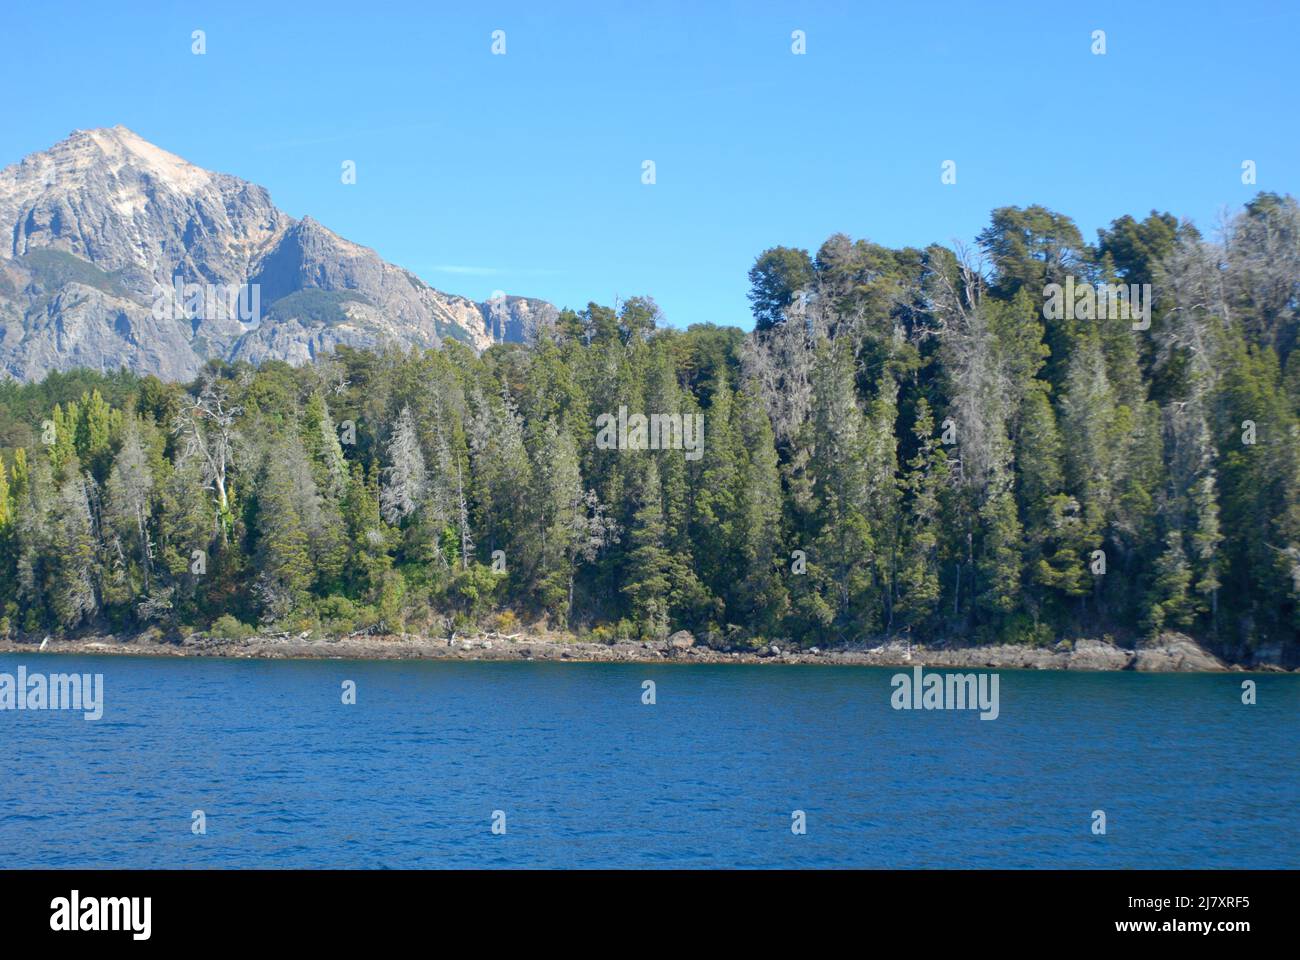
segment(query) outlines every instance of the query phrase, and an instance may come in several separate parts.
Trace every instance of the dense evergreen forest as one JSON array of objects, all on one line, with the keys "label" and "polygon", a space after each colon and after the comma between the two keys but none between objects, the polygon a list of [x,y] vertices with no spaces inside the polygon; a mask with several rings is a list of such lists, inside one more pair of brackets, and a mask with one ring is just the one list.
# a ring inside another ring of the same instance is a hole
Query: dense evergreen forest
[{"label": "dense evergreen forest", "polygon": [[[769,641],[824,646],[888,635],[967,642],[1043,643],[1108,633],[1124,643],[1166,630],[1184,630],[1232,658],[1267,649],[1295,658],[1300,623],[1300,211],[1294,199],[1263,193],[1209,234],[1164,213],[1118,219],[1089,244],[1069,218],[1040,207],[998,209],[972,249],[891,249],[836,234],[815,253],[778,246],[759,255],[750,274],[755,327],[665,327],[649,298],[565,312],[534,346],[499,345],[478,356],[457,342],[423,354],[342,349],[305,368],[213,364],[194,385],[78,370],[0,389],[0,632],[27,636],[83,630],[246,633],[254,629],[398,632],[546,623],[584,635],[660,637],[682,627],[719,648]],[[619,413],[703,415],[699,456],[682,449],[610,449],[597,442],[597,417]],[[1094,285],[1122,284],[1136,294],[1123,312]],[[1049,308],[1052,283],[1072,293]],[[1135,318],[1145,283],[1148,315]]]}]

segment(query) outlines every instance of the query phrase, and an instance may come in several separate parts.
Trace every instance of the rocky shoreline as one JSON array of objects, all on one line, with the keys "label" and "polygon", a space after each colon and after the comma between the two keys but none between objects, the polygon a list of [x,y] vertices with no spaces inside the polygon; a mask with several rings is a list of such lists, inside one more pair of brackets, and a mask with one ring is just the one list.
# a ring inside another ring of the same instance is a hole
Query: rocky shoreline
[{"label": "rocky shoreline", "polygon": [[197,634],[176,642],[153,635],[68,637],[0,641],[0,653],[216,657],[271,659],[327,659],[614,662],[618,663],[787,664],[951,667],[955,668],[1165,672],[1288,671],[1275,663],[1228,664],[1185,635],[1171,633],[1129,648],[1099,639],[1066,640],[1049,647],[994,645],[973,647],[911,645],[895,640],[829,649],[786,650],[772,644],[753,651],[718,651],[697,642],[688,632],[680,631],[661,643],[621,641],[610,644],[586,641],[565,634],[485,634],[438,637],[410,634],[335,637],[281,634],[252,636],[246,639],[223,639]]}]

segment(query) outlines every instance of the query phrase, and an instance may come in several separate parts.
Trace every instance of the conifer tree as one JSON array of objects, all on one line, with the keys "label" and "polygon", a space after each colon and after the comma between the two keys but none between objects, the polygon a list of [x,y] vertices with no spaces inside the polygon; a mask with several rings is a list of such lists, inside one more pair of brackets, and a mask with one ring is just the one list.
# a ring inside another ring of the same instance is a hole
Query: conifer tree
[{"label": "conifer tree", "polygon": [[942,501],[949,482],[947,454],[935,433],[934,419],[928,402],[923,396],[917,403],[913,432],[916,442],[916,453],[908,462],[903,487],[905,496],[903,529],[900,534],[895,620],[898,628],[911,631],[924,625],[935,612],[942,593],[939,554],[941,544]]},{"label": "conifer tree", "polygon": [[637,507],[629,533],[629,544],[622,593],[628,598],[633,616],[644,625],[651,636],[666,635],[668,628],[671,558],[664,544],[667,532],[663,514],[658,466],[653,458],[648,457],[637,497]]},{"label": "conifer tree", "polygon": [[386,450],[388,466],[384,468],[385,481],[380,494],[381,512],[386,522],[397,525],[422,506],[428,493],[428,474],[411,410],[408,406],[403,408],[396,421]]},{"label": "conifer tree", "polygon": [[[152,587],[153,547],[150,531],[154,477],[141,439],[139,423],[133,417],[126,425],[121,448],[114,459],[105,490],[105,516],[106,526],[115,548],[113,559],[121,565],[124,578],[130,586],[126,599],[138,592],[148,595]],[[134,583],[137,571],[139,579],[138,588]]]},{"label": "conifer tree", "polygon": [[303,604],[314,579],[308,523],[304,521],[304,512],[310,513],[313,505],[303,503],[305,456],[295,442],[287,445],[287,450],[269,453],[261,470],[257,487],[254,531],[256,567],[258,571],[255,592],[264,622],[275,623],[286,618]]},{"label": "conifer tree", "polygon": [[100,574],[92,501],[92,480],[81,472],[75,459],[64,466],[70,476],[59,486],[51,517],[49,548],[54,558],[54,568],[50,591],[51,606],[57,625],[64,629],[76,628],[92,617],[98,611]]}]

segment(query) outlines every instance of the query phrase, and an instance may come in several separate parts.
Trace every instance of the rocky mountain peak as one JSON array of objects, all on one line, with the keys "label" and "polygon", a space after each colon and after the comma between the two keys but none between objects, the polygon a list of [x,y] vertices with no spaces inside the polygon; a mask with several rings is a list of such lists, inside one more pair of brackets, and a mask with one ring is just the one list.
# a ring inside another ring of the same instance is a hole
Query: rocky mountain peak
[{"label": "rocky mountain peak", "polygon": [[[13,378],[36,379],[52,369],[121,367],[174,379],[190,378],[209,357],[258,361],[274,358],[300,364],[337,345],[435,347],[448,336],[481,349],[495,342],[531,340],[540,326],[554,321],[555,308],[541,301],[513,297],[482,304],[433,289],[366,248],[342,238],[308,215],[297,221],[275,207],[266,189],[233,176],[205,170],[147,141],[124,126],[76,131],[54,146],[0,170],[0,224],[9,240],[0,246],[0,367]],[[198,289],[240,293],[259,316],[238,318],[207,308],[214,298],[194,295]]]}]

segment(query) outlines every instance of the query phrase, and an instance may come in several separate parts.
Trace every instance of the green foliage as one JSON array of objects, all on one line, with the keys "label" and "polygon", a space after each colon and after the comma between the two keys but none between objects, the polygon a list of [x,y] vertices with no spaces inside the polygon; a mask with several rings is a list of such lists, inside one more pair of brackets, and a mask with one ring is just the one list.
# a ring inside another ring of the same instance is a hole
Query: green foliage
[{"label": "green foliage", "polygon": [[753,308],[757,328],[761,330],[783,322],[785,309],[793,303],[798,293],[811,287],[814,275],[812,261],[807,251],[776,246],[760,255],[749,272],[751,287],[749,298]]},{"label": "green foliage", "polygon": [[256,631],[252,626],[243,623],[229,614],[223,614],[214,621],[208,631],[210,636],[217,639],[235,641],[246,639],[254,635]]},{"label": "green foliage", "polygon": [[353,291],[328,291],[315,288],[308,288],[291,293],[278,299],[267,307],[268,319],[298,319],[306,325],[323,324],[329,326],[347,322],[346,306],[348,302],[366,302],[364,297]]},{"label": "green foliage", "polygon": [[[460,344],[407,353],[342,348],[309,367],[212,363],[193,385],[85,371],[52,374],[39,384],[0,383],[0,632],[149,628],[245,637],[253,624],[336,633],[503,628],[541,621],[608,643],[690,630],[713,646],[826,645],[906,632],[914,638],[1050,644],[1060,637],[1187,630],[1232,654],[1278,644],[1293,658],[1300,629],[1300,212],[1292,198],[1262,195],[1228,225],[1229,245],[1216,248],[1168,214],[1119,218],[1088,248],[1068,218],[1040,207],[998,209],[979,241],[993,268],[983,277],[945,248],[894,250],[835,234],[816,251],[770,248],[750,271],[756,331],[708,325],[669,329],[648,297],[566,312],[530,346],[499,344],[479,355]],[[1110,318],[1044,317],[1043,286],[1069,276],[1083,283],[1152,283],[1158,290],[1149,331]],[[704,422],[702,447],[666,442],[648,450],[598,446],[597,417],[621,413]],[[295,307],[323,312],[342,305],[308,298]]]},{"label": "green foliage", "polygon": [[90,262],[70,253],[50,247],[38,247],[27,252],[17,262],[32,272],[36,284],[46,290],[58,290],[68,283],[79,283],[118,296],[127,297],[131,296],[121,285],[116,276],[101,270]]}]

